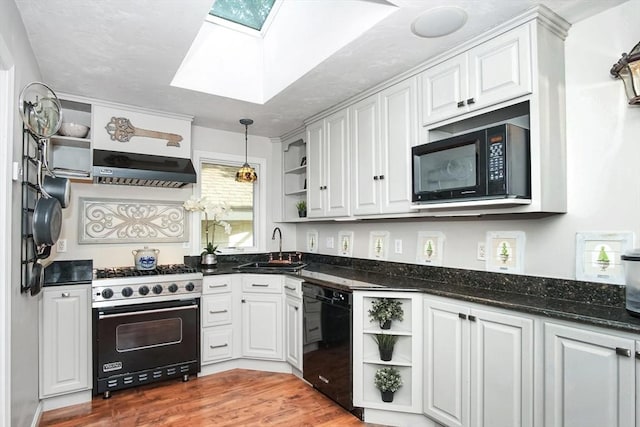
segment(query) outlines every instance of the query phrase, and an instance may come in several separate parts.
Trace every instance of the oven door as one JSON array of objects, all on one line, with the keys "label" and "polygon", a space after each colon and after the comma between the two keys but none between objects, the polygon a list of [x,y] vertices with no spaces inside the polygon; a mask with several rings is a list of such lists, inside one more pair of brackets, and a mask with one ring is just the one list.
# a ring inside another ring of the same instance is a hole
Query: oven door
[{"label": "oven door", "polygon": [[[199,331],[200,327],[199,316],[199,299],[183,300],[94,309],[94,327],[95,339],[94,360],[95,380],[99,382],[106,378],[150,371],[159,368],[165,368],[180,365],[188,365],[199,366]],[[166,371],[162,376],[167,376]]]}]

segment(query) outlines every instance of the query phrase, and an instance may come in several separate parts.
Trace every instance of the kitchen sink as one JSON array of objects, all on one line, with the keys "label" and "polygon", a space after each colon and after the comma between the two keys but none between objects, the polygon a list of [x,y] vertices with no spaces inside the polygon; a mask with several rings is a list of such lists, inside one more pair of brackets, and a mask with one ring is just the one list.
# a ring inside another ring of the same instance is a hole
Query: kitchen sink
[{"label": "kitchen sink", "polygon": [[270,273],[287,272],[297,272],[302,269],[308,264],[300,262],[285,262],[252,262],[250,263],[242,264],[234,268],[242,272]]}]

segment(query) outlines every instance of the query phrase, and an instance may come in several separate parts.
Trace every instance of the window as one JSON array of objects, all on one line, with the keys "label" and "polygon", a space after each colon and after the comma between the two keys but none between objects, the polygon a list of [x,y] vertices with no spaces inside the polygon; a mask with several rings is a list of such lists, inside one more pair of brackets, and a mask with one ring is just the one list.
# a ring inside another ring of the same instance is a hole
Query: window
[{"label": "window", "polygon": [[274,4],[275,0],[216,0],[212,6],[209,13],[210,15],[236,23],[250,28],[259,31],[261,30],[271,11]]},{"label": "window", "polygon": [[[209,238],[213,245],[222,248],[251,248],[255,246],[254,237],[254,185],[245,183],[239,183],[235,181],[235,175],[241,164],[229,164],[213,163],[209,162],[201,162],[200,175],[200,196],[206,198],[209,206],[227,206],[230,210],[221,214],[219,218],[213,218],[214,213],[209,209],[208,219],[209,223]],[[206,223],[203,215],[201,227],[201,240],[206,246]],[[228,223],[231,227],[230,235],[225,232],[224,222]]]}]

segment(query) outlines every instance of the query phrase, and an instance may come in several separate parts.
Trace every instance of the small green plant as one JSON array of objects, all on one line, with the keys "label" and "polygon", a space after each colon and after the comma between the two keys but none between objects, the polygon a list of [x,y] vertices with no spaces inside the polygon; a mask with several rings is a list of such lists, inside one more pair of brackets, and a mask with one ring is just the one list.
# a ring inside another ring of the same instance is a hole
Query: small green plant
[{"label": "small green plant", "polygon": [[205,246],[203,253],[202,251],[201,255],[210,254],[214,254],[216,249],[217,249],[217,246],[214,246],[212,242],[208,242],[206,248]]},{"label": "small green plant", "polygon": [[399,337],[395,335],[385,334],[376,334],[372,336],[373,339],[381,350],[392,350],[397,342]]},{"label": "small green plant", "polygon": [[380,323],[381,327],[387,322],[394,320],[402,321],[404,314],[402,304],[399,300],[388,298],[380,298],[373,301],[372,305],[368,312],[369,316],[371,319]]},{"label": "small green plant", "polygon": [[403,383],[400,373],[397,368],[391,367],[386,367],[377,370],[375,374],[374,381],[375,386],[382,392],[390,392],[394,393],[401,387]]},{"label": "small green plant", "polygon": [[307,207],[306,201],[305,200],[301,200],[296,203],[296,207],[298,211],[305,211]]}]

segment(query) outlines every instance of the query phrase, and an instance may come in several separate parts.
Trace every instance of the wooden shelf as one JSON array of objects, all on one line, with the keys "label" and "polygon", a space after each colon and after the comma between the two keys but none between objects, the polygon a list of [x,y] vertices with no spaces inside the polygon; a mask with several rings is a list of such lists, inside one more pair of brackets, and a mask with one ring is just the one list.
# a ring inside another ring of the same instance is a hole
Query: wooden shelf
[{"label": "wooden shelf", "polygon": [[285,174],[293,174],[297,175],[306,173],[306,165],[302,165],[302,166],[297,167],[287,170],[284,171]]}]

